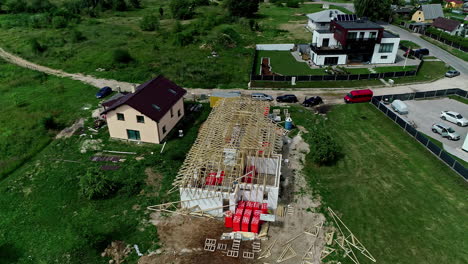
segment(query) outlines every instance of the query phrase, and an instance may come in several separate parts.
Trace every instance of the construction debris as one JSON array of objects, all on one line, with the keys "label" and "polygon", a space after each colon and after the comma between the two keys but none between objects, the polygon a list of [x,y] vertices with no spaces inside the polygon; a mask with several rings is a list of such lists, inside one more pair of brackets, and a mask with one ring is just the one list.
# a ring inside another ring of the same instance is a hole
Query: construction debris
[{"label": "construction debris", "polygon": [[328,209],[337,227],[340,234],[343,238],[344,242],[342,241],[336,243],[344,250],[346,254],[354,263],[358,264],[360,263],[353,249],[357,249],[360,253],[375,263],[377,261],[363,245],[355,236],[343,222],[329,206]]},{"label": "construction debris", "polygon": [[334,253],[335,249],[327,246],[325,246],[321,252],[321,254],[320,259],[322,260],[332,253],[333,251]]},{"label": "construction debris", "polygon": [[243,258],[250,259],[254,259],[254,253],[252,252],[247,251],[243,251]]},{"label": "construction debris", "polygon": [[122,241],[113,241],[104,251],[101,255],[101,256],[106,257],[106,256],[111,258],[112,259],[112,263],[116,264],[120,264],[124,262],[126,257],[130,254],[132,249],[130,245],[124,245],[126,244]]},{"label": "construction debris", "polygon": [[271,251],[275,244],[276,244],[277,240],[276,238],[267,248],[265,251],[263,251],[258,258],[258,259],[267,258],[271,256]]},{"label": "construction debris", "polygon": [[297,256],[297,254],[292,247],[291,244],[288,244],[284,249],[280,256],[276,261],[278,263],[280,263],[295,257]]}]

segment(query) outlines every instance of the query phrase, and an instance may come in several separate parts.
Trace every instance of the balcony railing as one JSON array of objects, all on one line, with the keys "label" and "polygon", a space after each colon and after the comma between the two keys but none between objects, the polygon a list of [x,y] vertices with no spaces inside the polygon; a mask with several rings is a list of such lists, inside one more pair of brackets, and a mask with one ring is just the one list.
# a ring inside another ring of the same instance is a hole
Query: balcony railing
[{"label": "balcony railing", "polygon": [[313,52],[319,55],[329,55],[344,54],[345,52],[342,48],[341,46],[329,46],[323,47],[325,46],[319,47],[318,48],[316,44],[311,44],[311,48]]},{"label": "balcony railing", "polygon": [[354,38],[352,39],[346,39],[347,43],[373,43],[375,44],[377,42],[377,38]]}]

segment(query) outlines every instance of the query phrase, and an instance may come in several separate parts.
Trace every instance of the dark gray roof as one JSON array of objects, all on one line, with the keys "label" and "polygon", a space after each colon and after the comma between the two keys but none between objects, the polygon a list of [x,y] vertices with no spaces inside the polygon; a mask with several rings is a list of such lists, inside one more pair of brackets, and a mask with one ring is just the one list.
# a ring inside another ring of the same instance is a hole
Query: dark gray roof
[{"label": "dark gray roof", "polygon": [[379,25],[378,24],[368,20],[359,20],[355,21],[336,21],[336,23],[340,25],[344,28],[349,29],[362,29],[366,28],[378,29],[382,29],[383,27]]},{"label": "dark gray roof", "polygon": [[424,18],[425,20],[430,19],[434,19],[438,17],[444,17],[442,6],[439,4],[430,4],[426,5],[422,5],[422,10],[424,14]]},{"label": "dark gray roof", "polygon": [[399,38],[398,36],[388,31],[384,31],[383,34],[383,38]]}]

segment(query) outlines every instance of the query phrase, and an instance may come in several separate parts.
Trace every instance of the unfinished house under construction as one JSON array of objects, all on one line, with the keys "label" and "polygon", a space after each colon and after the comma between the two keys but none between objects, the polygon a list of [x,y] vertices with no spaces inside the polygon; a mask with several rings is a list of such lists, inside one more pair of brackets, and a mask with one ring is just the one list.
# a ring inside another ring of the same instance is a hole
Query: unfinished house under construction
[{"label": "unfinished house under construction", "polygon": [[234,211],[237,204],[240,200],[267,203],[269,209],[276,209],[278,200],[282,157],[281,153],[284,130],[272,122],[268,117],[270,107],[268,102],[254,101],[249,98],[240,97],[238,98],[226,98],[218,101],[206,121],[199,130],[199,134],[194,144],[188,154],[173,184],[180,192],[181,207],[193,212],[200,212],[221,217],[226,210]]}]

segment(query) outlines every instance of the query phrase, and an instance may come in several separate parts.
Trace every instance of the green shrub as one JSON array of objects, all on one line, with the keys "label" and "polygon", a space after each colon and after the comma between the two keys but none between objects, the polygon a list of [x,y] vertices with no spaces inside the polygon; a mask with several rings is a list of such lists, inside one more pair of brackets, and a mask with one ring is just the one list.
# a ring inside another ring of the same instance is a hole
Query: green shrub
[{"label": "green shrub", "polygon": [[335,140],[329,133],[323,124],[317,124],[311,132],[310,134],[311,138],[311,155],[313,162],[319,165],[327,165],[332,163],[337,160],[340,155],[341,150],[340,147]]},{"label": "green shrub", "polygon": [[159,28],[159,20],[156,16],[152,15],[145,15],[140,22],[140,28],[145,31],[153,31]]},{"label": "green shrub", "polygon": [[46,116],[41,119],[41,123],[44,129],[49,130],[55,130],[59,128],[59,124],[57,123],[55,119],[52,115],[47,115],[49,116]]},{"label": "green shrub", "polygon": [[194,31],[192,30],[184,30],[184,31],[177,33],[174,36],[174,44],[178,46],[186,46],[195,42],[194,33]]},{"label": "green shrub", "polygon": [[55,28],[65,28],[67,25],[67,21],[64,17],[60,16],[54,16],[52,19],[52,26]]},{"label": "green shrub", "polygon": [[189,0],[172,0],[170,3],[170,9],[174,19],[182,19],[184,20],[189,19],[193,16],[193,7]]},{"label": "green shrub", "polygon": [[125,0],[112,0],[112,9],[118,11],[125,11],[129,8],[128,7],[126,3]]},{"label": "green shrub", "polygon": [[129,3],[135,8],[141,8],[141,0],[130,0]]},{"label": "green shrub", "polygon": [[49,18],[44,14],[39,14],[30,16],[28,22],[29,26],[33,28],[44,28],[49,27],[50,23]]},{"label": "green shrub", "polygon": [[226,0],[225,4],[229,12],[232,16],[243,17],[251,17],[258,11],[259,7],[259,0]]},{"label": "green shrub", "polygon": [[86,38],[81,31],[79,31],[75,29],[73,29],[70,34],[70,39],[72,43],[77,43],[86,40]]},{"label": "green shrub", "polygon": [[91,168],[82,176],[80,177],[79,182],[79,188],[80,194],[84,197],[88,199],[101,199],[106,198],[112,194],[113,194],[116,189],[115,183],[105,177],[105,176],[99,169],[95,168]]},{"label": "green shrub", "polygon": [[36,38],[32,38],[31,40],[30,38],[30,43],[31,49],[33,52],[37,54],[45,52],[47,50],[47,46],[43,44],[39,43],[39,42]]},{"label": "green shrub", "polygon": [[299,6],[299,0],[289,0],[286,2],[286,6],[292,8],[298,8]]},{"label": "green shrub", "polygon": [[135,60],[132,57],[128,51],[129,50],[121,49],[116,49],[113,54],[113,58],[114,62],[119,63],[127,64]]}]

